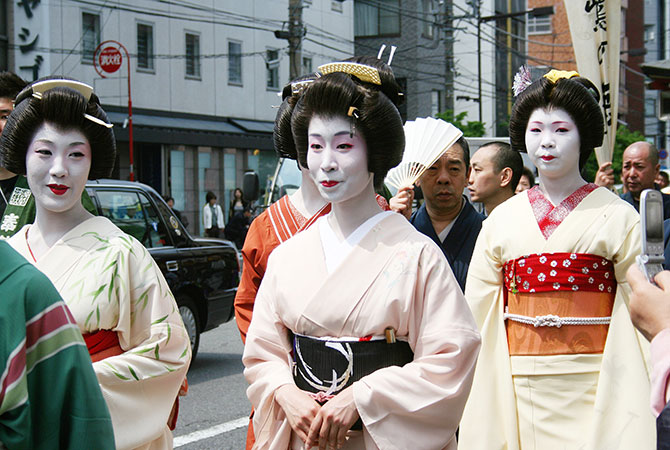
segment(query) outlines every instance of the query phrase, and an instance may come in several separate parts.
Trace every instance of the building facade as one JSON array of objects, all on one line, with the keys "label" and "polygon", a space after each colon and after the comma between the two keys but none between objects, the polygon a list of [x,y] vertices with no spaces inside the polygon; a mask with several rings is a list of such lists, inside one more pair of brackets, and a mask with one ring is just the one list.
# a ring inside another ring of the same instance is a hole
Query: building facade
[{"label": "building facade", "polygon": [[[640,2],[629,3],[629,0],[621,0],[621,48],[618,123],[634,131],[644,132],[644,100],[645,94],[644,77],[639,66],[644,61],[644,21],[642,12],[644,5]],[[528,0],[528,9],[541,7],[554,6],[554,15],[528,18],[528,62],[537,72],[544,72],[552,68],[564,70],[577,70],[568,21],[563,0]],[[634,6],[634,11],[628,6]]]},{"label": "building facade", "polygon": [[[486,135],[495,135],[495,121],[494,108],[496,93],[495,87],[494,40],[483,37],[481,41],[482,66],[477,65],[477,9],[470,1],[462,0],[354,0],[355,32],[355,49],[357,55],[376,55],[383,44],[398,46],[391,66],[405,93],[406,103],[400,108],[403,119],[412,120],[418,117],[428,117],[450,109],[456,113],[467,112],[466,120],[479,121],[486,123]],[[477,84],[480,72],[483,80],[480,111],[480,97]],[[484,10],[493,10],[493,0],[485,0]],[[387,60],[389,51],[388,47],[382,59]]]},{"label": "building facade", "polygon": [[[132,96],[134,177],[175,198],[175,207],[187,214],[192,232],[201,233],[201,212],[207,191],[214,191],[226,211],[232,190],[240,185],[243,172],[252,168],[259,173],[263,188],[272,174],[276,161],[271,137],[276,107],[281,101],[277,94],[289,78],[288,41],[275,36],[275,32],[287,29],[289,1],[259,0],[240,2],[229,0],[191,0],[115,2],[63,0],[59,2],[8,2],[3,4],[6,12],[6,68],[29,80],[51,75],[64,75],[91,84],[113,123],[118,147],[118,163],[113,177],[127,180],[130,175],[129,125],[128,118],[129,83]],[[353,55],[353,3],[329,0],[303,0],[301,7],[306,33],[302,40],[302,68],[304,72],[315,70],[318,65]],[[117,41],[127,50],[130,66],[124,49],[115,43],[104,44],[121,50],[123,61],[117,73],[105,73],[93,64],[97,46],[104,41]],[[0,23],[0,65],[3,61],[3,31]]]}]

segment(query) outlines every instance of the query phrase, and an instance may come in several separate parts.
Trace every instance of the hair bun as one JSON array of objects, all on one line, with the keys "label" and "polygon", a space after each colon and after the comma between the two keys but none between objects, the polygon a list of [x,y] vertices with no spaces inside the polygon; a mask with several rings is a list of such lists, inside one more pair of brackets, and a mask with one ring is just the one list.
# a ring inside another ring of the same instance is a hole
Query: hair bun
[{"label": "hair bun", "polygon": [[392,68],[381,60],[373,56],[360,56],[350,58],[344,61],[353,62],[370,66],[376,68],[379,72],[381,82],[380,86],[369,83],[359,82],[367,87],[371,87],[385,94],[397,108],[404,103],[405,99],[400,87],[395,78]]}]

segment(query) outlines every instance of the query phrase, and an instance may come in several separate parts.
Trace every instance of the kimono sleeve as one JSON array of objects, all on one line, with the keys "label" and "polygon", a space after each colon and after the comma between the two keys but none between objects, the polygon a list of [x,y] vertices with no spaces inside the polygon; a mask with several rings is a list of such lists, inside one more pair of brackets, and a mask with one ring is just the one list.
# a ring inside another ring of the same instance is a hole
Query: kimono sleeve
[{"label": "kimono sleeve", "polygon": [[163,276],[146,249],[134,238],[125,235],[113,238],[112,242],[116,249],[117,276],[112,278],[114,285],[114,296],[111,301],[118,302],[119,317],[116,329],[123,353],[93,364],[110,412],[114,426],[116,442],[119,448],[134,448],[151,441],[165,433],[167,421],[190,362],[190,343],[175,301]]},{"label": "kimono sleeve", "polygon": [[458,284],[440,249],[426,238],[425,242],[413,243],[421,248],[418,258],[413,296],[408,312],[408,341],[414,352],[414,360],[402,367],[390,366],[376,371],[353,384],[354,399],[365,428],[379,448],[392,449],[420,448],[439,449],[452,444],[470,388],[480,340],[474,321]]},{"label": "kimono sleeve", "polygon": [[253,312],[256,297],[259,287],[264,276],[269,254],[272,250],[270,243],[271,237],[268,232],[267,212],[265,212],[251,223],[242,249],[243,263],[243,269],[234,304],[235,308],[235,318],[244,344]]},{"label": "kimono sleeve", "polygon": [[292,348],[289,337],[289,331],[277,315],[274,300],[278,294],[279,283],[274,268],[275,259],[271,256],[268,263],[268,269],[256,297],[253,320],[249,328],[243,356],[243,362],[245,366],[244,375],[250,385],[247,391],[247,395],[255,410],[254,419],[254,430],[258,448],[268,448],[271,441],[273,448],[281,448],[285,441],[287,449],[291,434],[291,429],[274,397],[276,390],[282,385],[294,383],[291,371],[291,360],[290,353]]},{"label": "kimono sleeve", "polygon": [[[68,309],[47,277],[17,255],[24,265],[13,271],[10,277],[0,276],[0,288],[4,309],[0,314],[0,372],[6,376],[4,385],[0,382],[0,447],[11,449],[50,448],[57,442],[62,449],[86,448],[114,449],[114,437],[110,418],[91,364],[90,358],[78,328]],[[0,253],[7,268],[15,265],[14,256],[3,247]]]},{"label": "kimono sleeve", "polygon": [[[471,448],[516,448],[517,425],[514,407],[515,402],[505,324],[503,318],[504,296],[502,276],[503,259],[501,241],[505,241],[503,225],[494,221],[498,216],[492,215],[483,224],[475,246],[467,277],[465,296],[481,333],[482,343],[473,382],[473,388],[465,408],[460,428],[459,442]],[[511,413],[498,416],[495,422],[487,423],[486,427],[481,426],[482,417],[491,417],[491,411],[505,411]]]}]

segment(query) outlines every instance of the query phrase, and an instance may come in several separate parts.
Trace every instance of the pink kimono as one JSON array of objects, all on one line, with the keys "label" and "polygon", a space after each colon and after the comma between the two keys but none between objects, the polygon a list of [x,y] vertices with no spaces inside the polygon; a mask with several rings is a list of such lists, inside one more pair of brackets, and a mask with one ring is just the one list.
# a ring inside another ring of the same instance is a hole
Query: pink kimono
[{"label": "pink kimono", "polygon": [[431,449],[456,448],[455,434],[470,388],[480,340],[474,320],[450,268],[441,251],[430,239],[418,232],[400,215],[388,214],[368,231],[338,266],[330,273],[326,265],[322,239],[324,227],[329,227],[325,217],[275,250],[270,257],[267,272],[259,290],[244,353],[245,375],[250,384],[248,395],[255,409],[254,424],[258,449],[303,449],[302,442],[293,434],[281,408],[273,399],[276,388],[293,382],[291,332],[316,337],[359,337],[384,335],[386,327],[392,327],[400,340],[406,340],[415,354],[413,361],[402,367],[392,366],[377,370],[353,384],[354,401],[363,423],[362,431],[349,431],[346,449]]}]

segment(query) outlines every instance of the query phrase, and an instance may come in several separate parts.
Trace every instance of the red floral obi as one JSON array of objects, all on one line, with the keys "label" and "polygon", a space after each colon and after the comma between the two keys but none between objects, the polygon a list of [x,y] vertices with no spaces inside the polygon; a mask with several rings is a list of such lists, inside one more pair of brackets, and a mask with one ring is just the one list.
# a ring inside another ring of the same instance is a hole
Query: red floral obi
[{"label": "red floral obi", "polygon": [[545,253],[525,256],[506,262],[504,266],[505,302],[505,318],[510,355],[545,355],[591,353],[602,353],[605,344],[617,286],[613,263],[609,260],[598,255],[579,253]]},{"label": "red floral obi", "polygon": [[115,356],[124,353],[119,344],[118,334],[116,332],[109,330],[100,330],[96,332],[84,334],[83,336],[93,363],[97,362],[111,356]]}]

